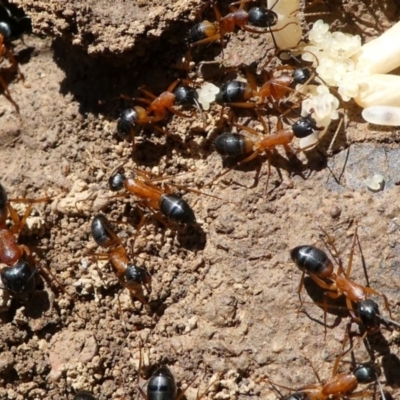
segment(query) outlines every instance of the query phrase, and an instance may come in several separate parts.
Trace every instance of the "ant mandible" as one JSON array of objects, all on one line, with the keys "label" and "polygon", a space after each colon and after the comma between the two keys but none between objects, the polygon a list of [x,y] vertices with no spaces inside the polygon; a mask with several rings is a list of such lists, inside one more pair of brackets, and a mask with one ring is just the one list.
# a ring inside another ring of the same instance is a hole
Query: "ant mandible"
[{"label": "ant mandible", "polygon": [[[231,12],[224,16],[222,16],[215,0],[208,1],[213,7],[216,20],[215,23],[205,20],[195,25],[189,32],[187,40],[190,48],[200,45],[214,42],[220,40],[223,48],[223,39],[225,34],[234,32],[236,26],[248,32],[262,34],[276,32],[285,28],[288,24],[278,29],[271,29],[277,22],[278,16],[272,10],[278,0],[274,4],[270,9],[255,7],[251,8],[248,12],[244,9],[246,3],[253,2],[253,0],[242,0],[234,2],[229,5]],[[248,26],[249,23],[254,26],[268,28],[268,30],[261,31]],[[240,8],[236,8],[237,4]]]},{"label": "ant mandible", "polygon": [[[143,305],[148,305],[148,303],[144,296],[143,287],[144,286],[149,294],[151,291],[151,278],[147,271],[130,263],[128,255],[125,248],[122,244],[120,239],[113,230],[110,223],[104,215],[98,215],[92,220],[91,229],[91,233],[93,238],[98,245],[108,250],[105,256],[110,262],[118,279],[122,285],[128,289],[133,297],[137,298]],[[96,258],[100,257],[103,255],[96,254]]]},{"label": "ant mandible", "polygon": [[165,191],[148,180],[144,180],[137,178],[127,178],[121,170],[119,170],[109,178],[109,186],[111,191],[118,191],[124,188],[128,192],[142,199],[142,204],[146,207],[153,209],[158,210],[167,217],[172,219],[179,223],[191,225],[196,223],[196,219],[193,211],[187,202],[178,196],[171,194],[168,187]]},{"label": "ant mandible", "polygon": [[[120,95],[123,99],[142,102],[149,105],[146,109],[140,106],[134,106],[123,111],[120,116],[117,123],[117,134],[124,139],[134,139],[137,125],[154,124],[166,118],[168,111],[173,114],[177,115],[181,117],[189,118],[191,116],[182,113],[172,107],[176,104],[185,106],[190,105],[195,105],[201,111],[200,106],[197,100],[197,94],[194,88],[188,86],[178,85],[179,83],[188,80],[177,79],[168,87],[167,91],[162,92],[159,96],[156,96],[142,87],[139,88],[146,98],[131,98],[125,95]],[[169,133],[154,125],[156,129],[165,134]]]},{"label": "ant mandible", "polygon": [[346,272],[344,270],[342,261],[334,244],[334,239],[330,236],[321,228],[333,250],[335,254],[331,253],[338,263],[338,268],[337,273],[334,273],[334,267],[332,262],[324,251],[313,246],[305,245],[296,247],[290,251],[292,259],[300,270],[302,271],[302,275],[298,289],[300,300],[302,302],[300,294],[304,283],[304,275],[307,273],[314,282],[321,288],[327,290],[324,294],[324,321],[326,330],[326,319],[327,309],[326,296],[335,299],[343,295],[346,297],[346,305],[353,320],[359,321],[353,307],[353,303],[358,304],[366,300],[368,295],[374,295],[381,296],[384,300],[385,306],[392,318],[389,302],[385,294],[379,292],[369,287],[366,287],[351,280],[350,277],[355,246],[359,239],[357,233],[358,225],[356,225],[352,247]]}]

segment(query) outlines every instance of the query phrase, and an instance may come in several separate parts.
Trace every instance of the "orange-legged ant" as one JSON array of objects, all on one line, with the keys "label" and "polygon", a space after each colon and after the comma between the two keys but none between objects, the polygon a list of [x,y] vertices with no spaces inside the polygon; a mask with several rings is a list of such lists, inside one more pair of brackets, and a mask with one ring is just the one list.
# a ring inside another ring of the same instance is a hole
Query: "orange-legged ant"
[{"label": "orange-legged ant", "polygon": [[142,199],[142,204],[146,207],[156,210],[158,210],[167,217],[184,224],[196,224],[196,219],[193,210],[185,200],[176,195],[169,193],[169,189],[164,190],[154,184],[149,180],[144,180],[137,178],[128,178],[120,171],[118,171],[110,177],[109,182],[110,191],[118,191],[124,188],[128,192]]},{"label": "orange-legged ant", "polygon": [[[218,179],[226,174],[234,168],[242,165],[256,158],[261,154],[266,153],[270,156],[270,152],[280,145],[283,146],[287,154],[293,154],[290,144],[294,137],[303,138],[311,134],[317,130],[316,121],[309,115],[301,118],[293,124],[291,128],[283,128],[281,121],[279,119],[276,133],[268,136],[261,140],[255,141],[249,137],[239,133],[224,133],[218,136],[215,141],[215,150],[223,157],[232,158],[249,154],[246,158],[236,163],[235,166],[220,173],[212,182],[214,182]],[[258,135],[258,132],[251,128],[236,124],[236,127],[244,130],[253,135]],[[263,126],[265,133],[268,129],[263,119],[259,114],[259,119]],[[268,157],[268,180],[270,175],[270,169],[271,161]]]},{"label": "orange-legged ant", "polygon": [[333,370],[332,378],[324,383],[321,380],[313,365],[312,367],[319,383],[305,386],[297,389],[293,389],[285,386],[276,384],[268,379],[268,380],[271,385],[280,387],[289,390],[294,391],[294,393],[283,397],[282,400],[327,400],[331,398],[339,398],[338,396],[348,395],[349,397],[354,398],[364,396],[371,393],[369,391],[355,392],[359,384],[368,384],[378,380],[376,369],[369,363],[365,363],[358,366],[350,373],[337,373],[340,359],[342,355],[339,355],[335,363]]},{"label": "orange-legged ant", "polygon": [[[264,82],[259,89],[254,76],[246,69],[247,82],[234,80],[225,82],[221,87],[219,92],[216,96],[216,102],[224,106],[244,108],[259,108],[265,105],[267,98],[279,112],[280,110],[277,104],[289,92],[295,91],[289,86],[293,83],[304,84],[312,77],[309,68],[300,68],[294,69],[292,73],[284,72],[278,76],[274,76],[273,72],[269,73],[266,71],[263,72]],[[284,66],[280,69],[288,70],[288,67]],[[249,100],[254,97],[256,101],[252,102]]]},{"label": "orange-legged ant", "polygon": [[[344,270],[342,261],[334,244],[334,240],[324,231],[329,243],[332,247],[335,254],[334,256],[338,263],[338,269],[336,274],[334,271],[334,267],[332,262],[324,251],[313,246],[308,245],[298,246],[291,250],[291,258],[302,272],[302,275],[298,289],[298,293],[302,303],[300,295],[303,286],[304,276],[307,273],[314,282],[321,288],[327,290],[323,295],[335,299],[344,295],[346,300],[346,305],[353,320],[363,322],[363,318],[358,318],[352,303],[358,304],[366,300],[368,295],[374,295],[381,296],[384,300],[385,306],[392,319],[389,303],[386,295],[371,288],[359,284],[351,280],[350,277],[355,245],[358,240],[357,227],[356,228],[352,247],[346,272]],[[327,310],[326,297],[324,297],[324,321],[326,330],[326,318]],[[368,326],[372,322],[367,322]],[[370,318],[372,312],[370,309]]]},{"label": "orange-legged ant", "polygon": [[[18,63],[11,50],[11,43],[21,37],[25,33],[29,32],[31,29],[31,21],[29,17],[25,15],[20,18],[12,14],[11,10],[4,5],[0,3],[0,57],[6,57],[11,65],[10,70],[18,72],[19,79],[24,80],[24,78],[19,68]],[[19,114],[19,107],[12,97],[8,88],[8,86],[4,79],[0,75],[0,85],[2,86],[4,94],[7,99],[15,108]]]},{"label": "orange-legged ant", "polygon": [[[272,9],[277,2],[269,9],[257,7],[253,7],[247,11],[244,8],[246,3],[253,2],[253,0],[241,0],[234,2],[229,5],[231,12],[224,16],[222,16],[215,0],[210,1],[213,7],[216,20],[215,23],[205,20],[197,24],[190,29],[187,40],[190,48],[200,45],[214,42],[220,40],[223,47],[223,39],[225,34],[234,32],[236,26],[248,32],[262,34],[276,32],[285,28],[288,24],[278,29],[271,29],[277,22],[278,16]],[[248,24],[258,27],[265,28],[269,28],[266,30],[260,30],[252,28]],[[235,7],[239,4],[239,8]]]},{"label": "orange-legged ant", "polygon": [[[156,96],[142,87],[140,89],[146,97],[144,98],[131,98],[124,95],[120,95],[123,99],[142,102],[149,105],[146,109],[140,106],[134,106],[123,111],[120,116],[117,123],[117,132],[120,137],[124,139],[130,139],[134,138],[137,127],[141,125],[152,124],[159,122],[167,117],[168,112],[186,118],[191,117],[181,112],[172,107],[176,104],[185,106],[194,105],[201,111],[200,105],[197,100],[197,93],[193,87],[181,85],[177,86],[183,80],[177,79],[168,87],[167,91],[162,92],[159,96]],[[165,134],[169,133],[154,125],[156,129]]]},{"label": "orange-legged ant", "polygon": [[[136,266],[131,263],[125,248],[122,244],[120,239],[113,230],[110,223],[104,215],[98,215],[92,220],[91,229],[91,233],[93,238],[98,245],[108,250],[105,255],[110,262],[118,279],[122,285],[128,289],[133,297],[137,298],[143,305],[149,305],[144,295],[143,288],[144,286],[149,294],[151,291],[151,277],[145,269]],[[100,256],[102,255],[96,255],[96,258]]]}]

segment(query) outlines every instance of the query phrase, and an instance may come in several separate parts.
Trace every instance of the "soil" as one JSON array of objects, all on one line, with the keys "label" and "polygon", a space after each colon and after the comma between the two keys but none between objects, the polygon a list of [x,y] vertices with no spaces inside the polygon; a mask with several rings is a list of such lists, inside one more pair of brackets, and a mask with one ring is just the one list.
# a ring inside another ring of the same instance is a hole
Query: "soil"
[{"label": "soil", "polygon": [[[166,182],[195,189],[211,182],[225,167],[213,148],[221,108],[214,104],[206,114],[206,128],[197,112],[190,118],[172,117],[161,126],[172,134],[168,137],[146,126],[139,136],[134,154],[130,143],[115,136],[116,119],[129,102],[118,100],[120,93],[136,97],[141,84],[158,95],[174,80],[186,74],[179,62],[187,51],[184,39],[189,28],[202,18],[213,19],[213,13],[207,9],[201,14],[202,0],[139,0],[135,2],[95,0],[14,0],[32,18],[33,34],[16,43],[14,51],[26,81],[22,82],[15,75],[7,79],[11,95],[21,109],[19,114],[3,95],[0,99],[1,181],[11,198],[52,198],[36,205],[20,240],[35,252],[40,271],[50,270],[57,280],[50,283],[40,275],[34,298],[24,303],[3,293],[0,333],[0,399],[72,399],[78,390],[89,390],[99,399],[131,399],[141,397],[138,391],[159,365],[168,365],[181,389],[189,400],[206,391],[202,399],[275,399],[280,397],[265,379],[293,389],[316,382],[311,363],[324,380],[332,375],[333,365],[342,348],[349,319],[343,308],[332,308],[327,317],[328,329],[324,336],[323,309],[312,302],[323,294],[307,279],[302,294],[305,312],[297,312],[300,305],[297,292],[301,274],[290,258],[290,249],[303,243],[325,248],[321,240],[321,227],[333,236],[345,266],[348,262],[357,220],[358,233],[371,287],[388,296],[394,320],[400,321],[398,293],[400,286],[400,207],[396,199],[400,193],[399,130],[369,125],[361,119],[361,109],[351,102],[341,104],[346,119],[329,155],[327,150],[338,123],[333,123],[329,134],[314,150],[290,160],[282,151],[273,154],[269,187],[266,155],[235,169],[202,191],[219,198],[177,189],[192,206],[199,224],[194,228],[162,223],[157,215],[146,210],[146,225],[137,231],[140,214],[134,198],[117,196],[108,190],[108,179],[113,170],[127,160],[126,171],[140,170],[153,177],[175,177]],[[107,216],[127,249],[134,238],[133,257],[136,264],[147,269],[153,278],[148,308],[133,298],[122,288],[109,264],[93,254],[104,253],[93,241],[90,229],[92,218],[100,212]],[[364,42],[380,35],[399,19],[399,5],[397,1],[336,0],[311,6],[309,12],[328,11],[323,17],[336,30],[361,35]],[[245,63],[261,66],[271,59],[272,45],[267,36],[240,31],[226,36],[224,53],[218,43],[194,51],[194,61],[217,61],[229,66]],[[356,362],[375,361],[381,368],[380,382],[393,399],[400,398],[400,332],[384,330],[354,347]],[[385,175],[385,190],[375,193],[367,190],[364,179],[377,172]],[[366,283],[359,249],[357,245],[350,275],[358,282]],[[217,64],[206,64],[202,70],[218,85],[224,80]],[[304,32],[321,16],[302,15]],[[340,371],[351,370],[349,353],[340,364]],[[248,123],[253,113],[239,111],[240,123]],[[383,315],[389,316],[381,297],[376,297]],[[229,2],[220,2],[224,14]],[[15,204],[21,214],[25,205]],[[273,133],[277,121],[270,119]],[[138,378],[139,358],[143,365]],[[254,178],[261,167],[261,177]],[[196,69],[190,76],[197,79]]]}]

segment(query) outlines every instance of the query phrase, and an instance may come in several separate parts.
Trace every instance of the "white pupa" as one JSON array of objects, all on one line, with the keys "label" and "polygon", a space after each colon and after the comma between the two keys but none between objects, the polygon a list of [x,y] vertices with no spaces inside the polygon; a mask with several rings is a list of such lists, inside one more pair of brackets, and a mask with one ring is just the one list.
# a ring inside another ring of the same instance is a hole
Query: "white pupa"
[{"label": "white pupa", "polygon": [[373,74],[383,74],[391,71],[400,66],[400,22],[398,22],[380,36],[363,45],[359,53],[352,57],[353,60],[356,64],[356,68],[360,70],[367,70]]},{"label": "white pupa", "polygon": [[292,48],[298,45],[302,37],[302,31],[300,18],[298,16],[298,12],[300,8],[299,0],[268,0],[267,7],[277,14],[278,19],[277,24],[270,28],[273,30],[282,29],[272,33],[279,49],[285,49]]},{"label": "white pupa", "polygon": [[360,88],[357,95],[354,98],[358,105],[364,108],[379,105],[400,107],[400,76],[387,74],[374,74],[360,78],[357,82]]},{"label": "white pupa", "polygon": [[372,124],[382,125],[389,126],[400,126],[400,107],[379,105],[377,106],[373,106],[365,108],[362,112],[362,116],[364,120]]}]

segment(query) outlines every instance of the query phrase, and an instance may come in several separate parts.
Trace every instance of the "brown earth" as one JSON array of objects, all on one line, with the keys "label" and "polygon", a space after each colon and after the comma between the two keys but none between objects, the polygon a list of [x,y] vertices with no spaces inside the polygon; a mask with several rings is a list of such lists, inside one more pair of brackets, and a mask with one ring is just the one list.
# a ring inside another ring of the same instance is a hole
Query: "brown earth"
[{"label": "brown earth", "polygon": [[[139,344],[143,342],[143,368],[140,384],[161,364],[169,365],[181,389],[197,377],[184,395],[192,400],[215,380],[203,399],[274,399],[278,397],[263,377],[294,389],[316,381],[309,358],[322,378],[329,378],[345,337],[347,316],[324,337],[323,310],[312,302],[304,290],[305,312],[297,314],[300,272],[290,259],[289,250],[300,244],[322,245],[318,223],[334,236],[346,266],[357,219],[359,236],[371,286],[389,297],[394,319],[400,321],[398,294],[400,286],[399,255],[399,139],[398,130],[369,126],[361,119],[361,110],[350,102],[342,105],[346,115],[345,125],[333,147],[333,157],[326,154],[334,130],[315,150],[290,161],[283,152],[272,157],[271,178],[266,196],[267,157],[262,157],[228,174],[205,191],[223,200],[182,191],[184,198],[192,205],[199,224],[198,228],[166,227],[151,215],[134,243],[134,261],[152,274],[151,312],[122,289],[109,265],[93,260],[92,254],[100,251],[90,234],[91,219],[100,211],[117,222],[116,229],[127,247],[138,220],[134,198],[114,198],[106,183],[111,172],[129,156],[128,170],[134,167],[153,175],[170,176],[187,173],[173,181],[194,188],[211,181],[223,168],[221,160],[212,147],[220,107],[215,106],[206,114],[207,126],[205,131],[200,118],[172,118],[164,126],[173,136],[168,138],[146,128],[131,158],[131,145],[114,135],[116,118],[128,103],[112,99],[122,93],[137,95],[137,88],[144,83],[157,95],[182,74],[178,62],[185,54],[185,34],[200,16],[201,0],[167,2],[163,0],[114,1],[14,0],[32,19],[34,33],[14,49],[26,82],[10,80],[9,89],[20,108],[20,116],[4,97],[0,98],[1,181],[13,198],[55,196],[52,202],[35,206],[31,227],[21,239],[38,253],[39,264],[47,266],[74,300],[52,285],[40,283],[33,299],[25,303],[4,300],[0,336],[0,399],[72,399],[77,390],[91,390],[98,399],[138,399],[137,383]],[[336,0],[314,6],[310,11],[331,11],[324,19],[332,23],[334,30],[360,34],[365,41],[377,36],[400,19],[397,1]],[[227,37],[223,57],[218,43],[195,52],[195,60],[221,60],[228,66],[242,62],[263,64],[271,57],[268,38],[240,31]],[[385,330],[369,339],[370,356],[362,343],[354,352],[358,362],[370,361],[371,353],[382,370],[380,380],[386,392],[399,399],[400,373],[399,333]],[[381,193],[368,192],[364,180],[378,171],[386,177],[386,187]],[[360,283],[366,282],[357,248],[351,276]],[[319,16],[304,16],[305,33]],[[307,281],[307,289],[313,297],[321,293]],[[257,185],[252,188],[258,167],[264,168]],[[244,124],[252,113],[239,113]],[[328,325],[334,324],[336,315],[328,314]],[[343,361],[340,371],[348,371],[351,366]],[[214,83],[222,82],[222,73],[213,77]],[[377,297],[383,314],[388,315],[381,299]],[[220,6],[225,14],[227,1]]]}]

